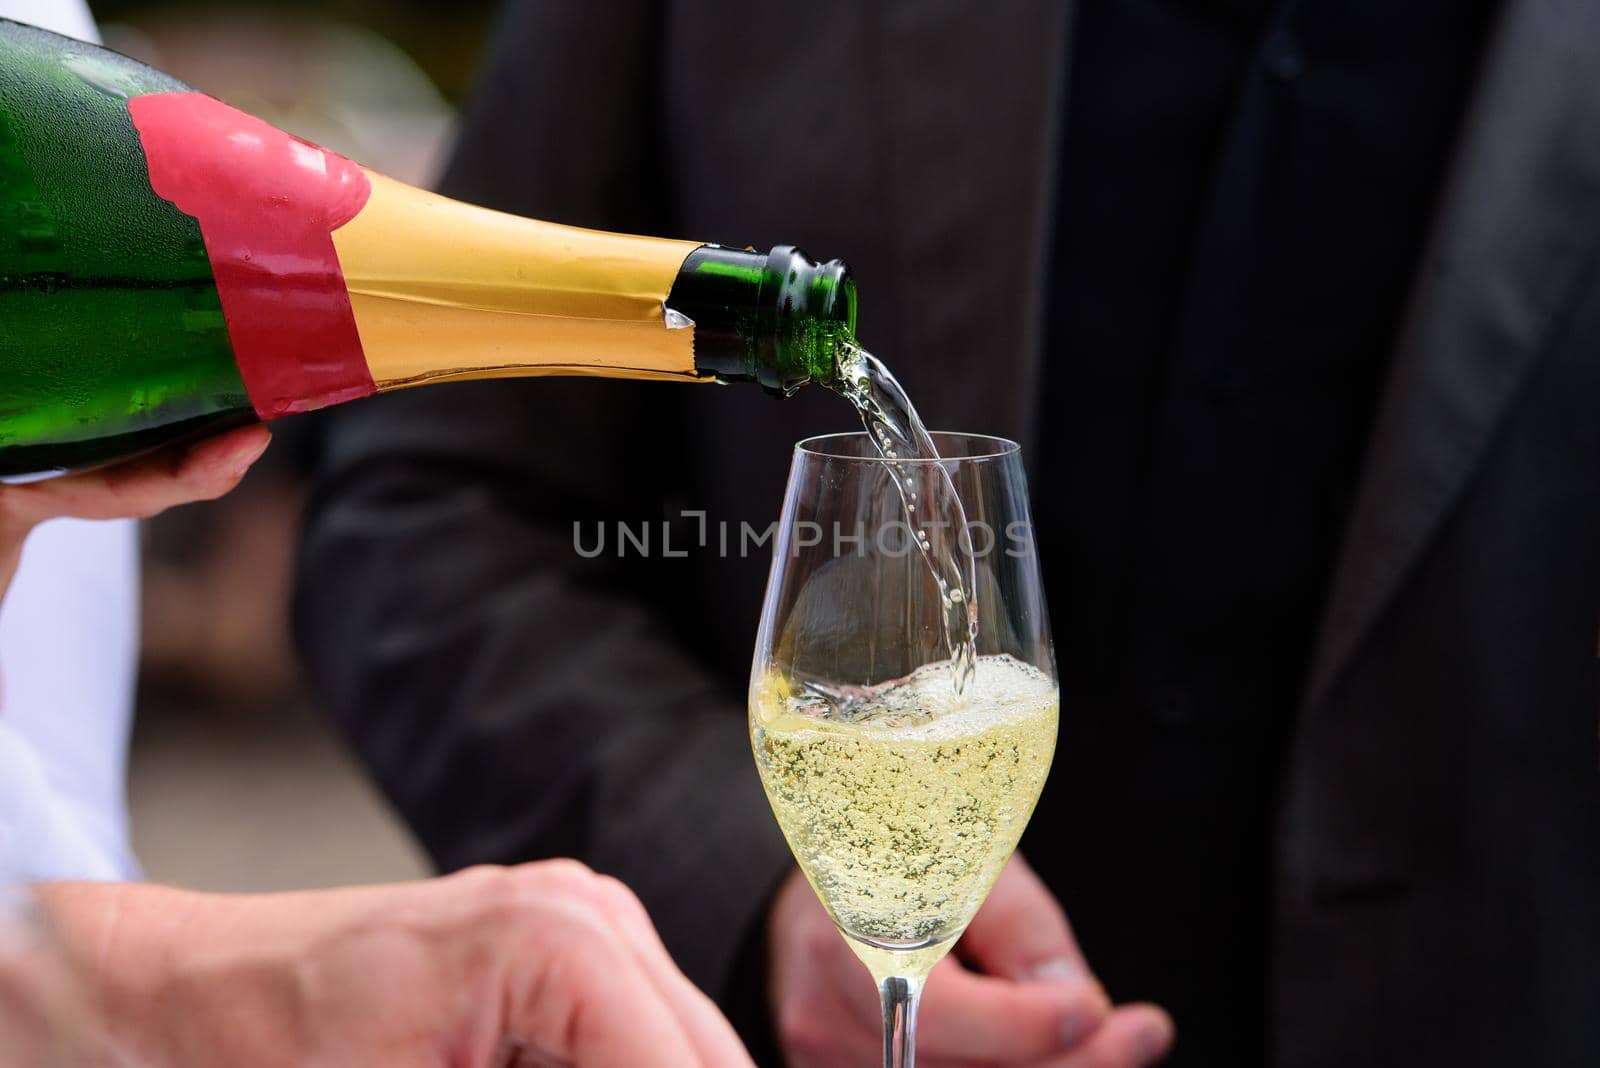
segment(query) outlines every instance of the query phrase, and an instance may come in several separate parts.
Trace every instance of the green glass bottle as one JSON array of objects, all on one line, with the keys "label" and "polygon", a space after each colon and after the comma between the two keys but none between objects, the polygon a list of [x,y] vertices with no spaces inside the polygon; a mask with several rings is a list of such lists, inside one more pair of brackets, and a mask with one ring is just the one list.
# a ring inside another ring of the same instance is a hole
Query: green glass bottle
[{"label": "green glass bottle", "polygon": [[752,381],[783,394],[811,381],[831,382],[855,330],[856,288],[843,262],[816,263],[789,245],[765,253],[690,242],[610,234],[524,219],[454,202],[389,179],[270,127],[133,60],[91,45],[0,19],[0,479],[108,463],[188,436],[435,381],[551,374],[576,374],[686,381]]},{"label": "green glass bottle", "polygon": [[818,264],[793,246],[776,246],[768,254],[704,245],[692,251],[682,265],[666,302],[668,309],[695,322],[695,357],[697,369],[725,381],[756,381],[772,392],[787,394],[812,381],[836,385],[840,347],[853,343],[856,320],[856,288],[846,265],[840,259]]}]

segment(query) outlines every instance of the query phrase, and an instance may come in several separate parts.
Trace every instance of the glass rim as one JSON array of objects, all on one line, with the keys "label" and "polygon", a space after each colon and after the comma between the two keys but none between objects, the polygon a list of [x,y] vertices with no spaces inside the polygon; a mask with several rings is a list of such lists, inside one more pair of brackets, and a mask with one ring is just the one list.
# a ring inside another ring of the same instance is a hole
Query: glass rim
[{"label": "glass rim", "polygon": [[[902,458],[893,462],[905,464],[925,464],[981,461],[1003,459],[1020,453],[1020,445],[1013,440],[995,435],[940,430],[928,432],[935,439],[954,437],[985,444],[987,448],[980,448],[958,454],[942,454],[939,458]],[[883,464],[891,461],[874,451],[849,453],[828,449],[826,444],[848,440],[865,440],[870,448],[870,437],[866,431],[847,431],[807,437],[797,442],[794,448],[796,453],[821,459]]]}]

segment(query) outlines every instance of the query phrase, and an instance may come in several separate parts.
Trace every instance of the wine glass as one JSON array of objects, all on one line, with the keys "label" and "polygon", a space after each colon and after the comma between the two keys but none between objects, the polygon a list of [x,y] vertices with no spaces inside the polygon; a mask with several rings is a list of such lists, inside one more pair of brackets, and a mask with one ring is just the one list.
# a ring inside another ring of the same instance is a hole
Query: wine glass
[{"label": "wine glass", "polygon": [[[971,921],[1012,852],[1038,800],[1055,747],[1058,702],[1055,670],[1019,448],[1013,441],[976,435],[934,434],[941,460],[885,460],[864,433],[807,438],[796,447],[779,525],[754,658],[749,706],[752,746],[767,796],[799,865],[854,952],[868,966],[882,996],[885,1068],[912,1068],[917,1005],[923,981]],[[967,517],[967,530],[958,541],[974,555],[972,600],[977,612],[976,671],[961,689],[944,640],[941,591],[917,544],[895,483],[916,488],[938,475],[934,463],[948,472]]]}]

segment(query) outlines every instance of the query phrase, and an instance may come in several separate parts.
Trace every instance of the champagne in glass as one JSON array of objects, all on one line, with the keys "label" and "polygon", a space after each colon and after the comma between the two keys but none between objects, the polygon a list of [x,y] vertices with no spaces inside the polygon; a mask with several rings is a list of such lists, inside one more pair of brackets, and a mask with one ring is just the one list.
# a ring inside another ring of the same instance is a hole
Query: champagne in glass
[{"label": "champagne in glass", "polygon": [[[883,1000],[886,1067],[912,1065],[917,996],[927,974],[967,927],[1015,847],[1043,786],[1056,741],[1057,687],[1019,453],[1010,441],[959,435],[932,435],[943,459],[885,458],[865,433],[810,439],[797,448],[777,539],[749,694],[752,747],[770,803],[804,873],[849,944],[875,977]],[[938,465],[973,521],[959,539],[971,554],[976,656],[966,662],[948,646],[948,588],[928,566],[898,490],[917,465]]]},{"label": "champagne in glass", "polygon": [[753,741],[769,798],[803,871],[861,959],[874,971],[904,969],[925,972],[942,957],[976,911],[1018,841],[1043,785],[1055,744],[1057,713],[1055,685],[1044,673],[1010,656],[981,656],[965,693],[955,695],[949,663],[931,664],[872,695],[854,718],[840,722],[823,701],[801,694],[784,697],[781,678],[769,679],[753,710]]}]

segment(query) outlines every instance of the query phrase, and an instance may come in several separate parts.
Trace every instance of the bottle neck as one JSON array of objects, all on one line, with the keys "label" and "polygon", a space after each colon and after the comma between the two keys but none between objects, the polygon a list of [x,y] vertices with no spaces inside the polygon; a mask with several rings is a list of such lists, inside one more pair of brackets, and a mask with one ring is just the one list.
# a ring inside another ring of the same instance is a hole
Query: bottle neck
[{"label": "bottle neck", "polygon": [[837,259],[818,264],[793,246],[777,246],[767,253],[708,245],[695,249],[684,261],[666,299],[667,310],[692,322],[695,370],[723,381],[753,381],[776,393],[788,394],[811,381],[833,381],[840,349],[854,340],[857,307],[855,285],[847,265]]},{"label": "bottle neck", "polygon": [[856,290],[847,266],[837,259],[818,264],[790,245],[762,253],[687,242],[606,233],[525,219],[453,201],[368,172],[372,194],[360,214],[332,234],[372,381],[380,391],[445,380],[560,374],[675,380],[752,381],[784,395],[811,381],[833,381],[840,347],[854,339]]},{"label": "bottle neck", "polygon": [[362,347],[377,390],[384,391],[438,381],[557,374],[691,381],[703,376],[695,367],[691,331],[666,328],[662,303],[686,257],[699,247],[696,243],[606,233],[526,219],[457,202],[369,172],[372,189],[366,208],[333,234]]}]

